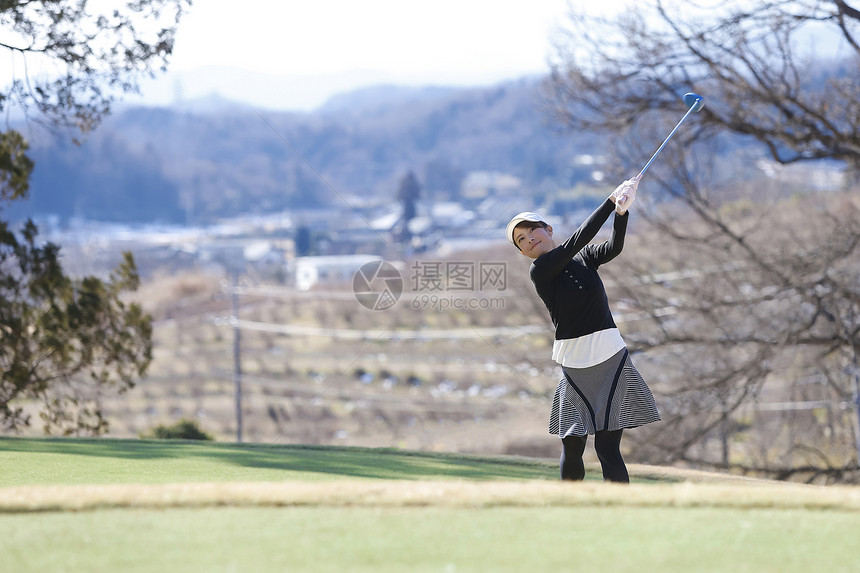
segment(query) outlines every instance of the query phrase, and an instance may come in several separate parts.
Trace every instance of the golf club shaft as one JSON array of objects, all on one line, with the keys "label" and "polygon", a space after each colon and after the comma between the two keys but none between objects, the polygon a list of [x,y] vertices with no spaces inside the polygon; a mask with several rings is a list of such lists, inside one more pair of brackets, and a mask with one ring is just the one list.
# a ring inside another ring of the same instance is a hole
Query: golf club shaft
[{"label": "golf club shaft", "polygon": [[687,117],[694,111],[699,103],[700,99],[697,99],[689,108],[685,114],[665,139],[640,172],[633,179],[638,182],[660,152]]}]

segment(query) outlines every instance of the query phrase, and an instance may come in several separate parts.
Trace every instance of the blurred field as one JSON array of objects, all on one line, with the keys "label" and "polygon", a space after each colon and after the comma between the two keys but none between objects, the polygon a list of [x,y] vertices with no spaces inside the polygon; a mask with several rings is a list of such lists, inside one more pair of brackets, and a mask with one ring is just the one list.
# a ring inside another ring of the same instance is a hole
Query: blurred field
[{"label": "blurred field", "polygon": [[[558,455],[558,439],[546,433],[546,421],[558,370],[549,362],[550,329],[538,336],[432,340],[405,340],[369,335],[366,339],[344,340],[322,335],[299,336],[244,329],[241,334],[241,355],[244,441],[259,443],[293,443],[381,447],[490,454],[517,454],[545,457]],[[237,434],[234,375],[233,330],[225,320],[233,314],[227,285],[220,274],[192,271],[149,277],[135,297],[154,318],[154,359],[146,377],[121,396],[108,392],[96,397],[109,423],[109,438],[135,438],[159,425],[190,418],[219,441],[235,441]],[[243,277],[243,289],[265,288],[261,294],[242,294],[239,313],[242,320],[276,326],[319,328],[335,332],[369,331],[393,336],[398,331],[416,329],[459,329],[471,333],[473,328],[529,324],[546,319],[524,308],[514,295],[506,299],[504,312],[412,309],[406,294],[397,308],[382,312],[368,310],[357,303],[348,285],[338,285],[338,292],[305,292],[255,282],[254,277]],[[32,415],[33,425],[23,435],[42,436],[37,410],[39,403],[23,404]]]}]

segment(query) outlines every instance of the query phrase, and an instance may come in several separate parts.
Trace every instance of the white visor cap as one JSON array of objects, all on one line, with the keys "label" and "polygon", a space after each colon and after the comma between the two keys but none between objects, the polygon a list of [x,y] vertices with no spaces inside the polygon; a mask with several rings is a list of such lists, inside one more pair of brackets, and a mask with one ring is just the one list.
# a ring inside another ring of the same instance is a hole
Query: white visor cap
[{"label": "white visor cap", "polygon": [[513,237],[514,230],[517,225],[524,222],[540,222],[548,225],[547,221],[541,216],[533,212],[521,212],[512,218],[506,228],[506,234],[507,240],[516,246]]}]

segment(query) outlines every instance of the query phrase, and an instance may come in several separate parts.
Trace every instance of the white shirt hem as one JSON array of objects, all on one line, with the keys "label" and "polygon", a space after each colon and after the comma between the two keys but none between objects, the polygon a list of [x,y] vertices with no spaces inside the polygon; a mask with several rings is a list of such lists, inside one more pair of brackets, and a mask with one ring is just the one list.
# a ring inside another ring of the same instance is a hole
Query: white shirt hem
[{"label": "white shirt hem", "polygon": [[583,368],[592,366],[602,363],[623,349],[626,345],[617,328],[612,328],[571,339],[554,340],[552,359],[563,366],[573,368]]}]

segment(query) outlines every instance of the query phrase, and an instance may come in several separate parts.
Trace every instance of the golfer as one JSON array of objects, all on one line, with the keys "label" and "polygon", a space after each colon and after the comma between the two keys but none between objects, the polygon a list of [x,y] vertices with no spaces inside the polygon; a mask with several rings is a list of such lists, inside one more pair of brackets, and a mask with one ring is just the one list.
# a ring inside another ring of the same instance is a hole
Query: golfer
[{"label": "golfer", "polygon": [[[507,239],[532,261],[529,273],[537,293],[549,311],[555,330],[552,359],[561,365],[563,374],[555,393],[549,424],[549,433],[558,435],[562,442],[560,468],[562,480],[583,480],[586,473],[582,459],[588,436],[592,434],[605,481],[629,482],[628,472],[619,448],[623,430],[661,420],[652,393],[633,364],[610,310],[605,289],[597,271],[599,267],[615,258],[622,251],[629,214],[627,210],[635,199],[638,181],[628,180],[621,184],[582,224],[568,239],[557,245],[553,236],[553,229],[539,214],[524,211],[511,219],[506,228]],[[615,211],[611,238],[601,244],[589,244],[613,212]]]}]

